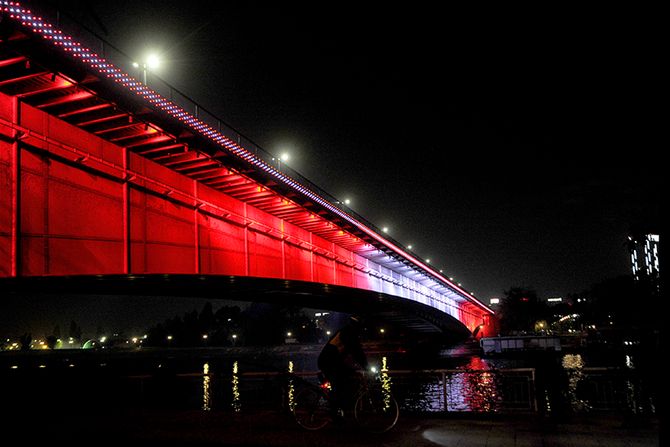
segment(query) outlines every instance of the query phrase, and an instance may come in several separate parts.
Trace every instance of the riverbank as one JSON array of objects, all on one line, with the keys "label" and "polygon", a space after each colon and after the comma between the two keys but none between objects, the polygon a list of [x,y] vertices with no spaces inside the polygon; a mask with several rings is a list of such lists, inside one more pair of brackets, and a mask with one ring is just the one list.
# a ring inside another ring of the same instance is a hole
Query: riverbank
[{"label": "riverbank", "polygon": [[65,441],[70,445],[120,445],[164,446],[181,445],[208,446],[274,446],[289,447],[312,446],[366,446],[375,445],[393,447],[480,446],[495,447],[526,446],[617,447],[621,446],[652,447],[660,445],[658,420],[650,419],[633,423],[622,416],[600,415],[587,415],[560,421],[535,415],[521,415],[428,414],[402,414],[396,427],[388,433],[377,435],[363,433],[347,422],[315,432],[308,432],[297,427],[289,415],[276,412],[237,413],[210,411],[152,411],[106,414],[103,420],[92,415],[77,417],[77,424],[51,420],[43,424],[38,431],[27,431],[15,425],[10,431],[23,441]]}]

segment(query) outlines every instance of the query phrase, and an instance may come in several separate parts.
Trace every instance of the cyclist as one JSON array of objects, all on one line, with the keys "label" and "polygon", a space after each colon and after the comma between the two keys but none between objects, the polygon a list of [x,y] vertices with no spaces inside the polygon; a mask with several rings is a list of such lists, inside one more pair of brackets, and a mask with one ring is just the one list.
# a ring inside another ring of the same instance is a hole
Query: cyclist
[{"label": "cyclist", "polygon": [[348,323],[333,335],[323,348],[318,359],[318,366],[331,385],[332,401],[337,407],[333,410],[351,408],[358,389],[361,368],[366,372],[368,368],[368,361],[361,344],[362,323],[360,316],[351,316]]}]

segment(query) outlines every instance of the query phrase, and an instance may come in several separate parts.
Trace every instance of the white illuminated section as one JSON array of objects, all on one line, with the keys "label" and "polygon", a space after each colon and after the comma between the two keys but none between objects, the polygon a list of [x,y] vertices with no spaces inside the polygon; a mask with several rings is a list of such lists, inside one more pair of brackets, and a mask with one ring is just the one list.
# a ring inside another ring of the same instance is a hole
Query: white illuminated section
[{"label": "white illuminated section", "polygon": [[500,299],[498,298],[492,298],[491,297],[490,302],[491,305],[498,304],[500,303]]},{"label": "white illuminated section", "polygon": [[548,297],[547,302],[562,302],[562,298],[560,297],[554,297],[553,298],[549,298]]}]

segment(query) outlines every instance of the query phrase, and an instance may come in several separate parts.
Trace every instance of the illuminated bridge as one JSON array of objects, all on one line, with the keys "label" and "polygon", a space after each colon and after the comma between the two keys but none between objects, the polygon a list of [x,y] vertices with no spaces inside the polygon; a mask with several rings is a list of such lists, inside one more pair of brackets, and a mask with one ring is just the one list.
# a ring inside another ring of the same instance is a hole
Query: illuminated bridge
[{"label": "illuminated bridge", "polygon": [[15,2],[0,1],[0,278],[0,287],[20,291],[198,295],[236,294],[251,299],[285,299],[324,308],[355,310],[376,305],[375,312],[419,329],[488,332],[491,310],[428,264],[287,166],[277,167],[271,157],[175,89],[152,77],[149,86],[127,73],[138,74],[129,59],[108,44],[60,15],[45,20]]}]

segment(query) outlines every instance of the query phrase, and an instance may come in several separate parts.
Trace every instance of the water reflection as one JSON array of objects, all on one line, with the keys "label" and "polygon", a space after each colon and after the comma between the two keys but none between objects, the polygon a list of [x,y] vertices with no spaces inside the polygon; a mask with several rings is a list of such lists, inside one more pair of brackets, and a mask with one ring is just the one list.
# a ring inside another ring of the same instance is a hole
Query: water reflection
[{"label": "water reflection", "polygon": [[[638,408],[637,389],[634,382],[628,377],[625,381],[625,388],[626,404],[628,408],[634,411],[639,411],[643,409]],[[625,354],[625,364],[627,369],[631,371],[636,369],[631,355]]]},{"label": "water reflection", "polygon": [[232,379],[232,401],[231,405],[234,412],[241,412],[241,405],[239,384],[238,365],[238,361],[233,362]]},{"label": "water reflection", "polygon": [[568,377],[568,387],[567,391],[570,405],[573,411],[581,411],[590,409],[590,405],[585,401],[578,397],[578,387],[584,376],[583,367],[584,369],[584,361],[581,354],[566,354],[562,359],[562,365]]},{"label": "water reflection", "polygon": [[211,396],[210,381],[211,379],[209,375],[209,364],[204,362],[203,369],[203,399],[202,408],[205,412],[211,410]]},{"label": "water reflection", "polygon": [[476,412],[493,411],[499,411],[502,406],[502,382],[497,372],[492,370],[486,361],[479,358],[472,358],[458,369],[419,373],[395,376],[394,391],[405,409],[416,411],[438,412],[445,411],[472,411]]},{"label": "water reflection", "polygon": [[295,387],[294,380],[292,374],[294,370],[294,366],[293,361],[289,361],[288,364],[288,373],[289,371],[288,384],[287,396],[289,409],[292,413],[295,409]]},{"label": "water reflection", "polygon": [[388,373],[387,358],[385,355],[382,359],[382,364],[380,373],[380,377],[382,389],[382,394],[384,406],[384,410],[388,410],[391,406],[391,381],[390,377]]},{"label": "water reflection", "polygon": [[464,372],[449,373],[446,377],[445,391],[446,397],[446,407],[448,411],[486,411],[484,412],[497,411],[500,409],[500,403],[499,382],[497,377],[490,369],[487,363],[480,358],[474,356],[464,368]]}]

